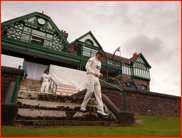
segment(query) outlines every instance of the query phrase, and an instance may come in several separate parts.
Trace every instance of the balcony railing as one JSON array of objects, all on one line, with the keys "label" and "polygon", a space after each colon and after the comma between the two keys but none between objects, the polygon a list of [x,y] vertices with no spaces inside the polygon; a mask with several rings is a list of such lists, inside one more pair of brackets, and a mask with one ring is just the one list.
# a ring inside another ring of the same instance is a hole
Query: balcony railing
[{"label": "balcony railing", "polygon": [[[52,49],[57,51],[69,53],[74,55],[82,57],[88,59],[96,55],[96,54],[99,49],[95,48],[97,49],[90,48],[86,46],[83,46],[83,44],[75,45],[69,45],[65,44],[63,40],[57,35],[55,34],[51,34],[51,35],[45,32],[43,33],[40,32],[38,33],[42,35],[39,35],[34,32],[38,32],[37,30],[30,28],[26,27],[24,30],[22,25],[21,27],[22,23],[21,25],[13,27],[14,26],[2,26],[1,35],[8,38],[17,40],[29,43],[40,46]],[[121,59],[120,59],[115,56],[114,58],[110,55],[105,55],[105,56],[101,58],[101,62],[106,63],[113,66],[120,67],[121,67]]]}]

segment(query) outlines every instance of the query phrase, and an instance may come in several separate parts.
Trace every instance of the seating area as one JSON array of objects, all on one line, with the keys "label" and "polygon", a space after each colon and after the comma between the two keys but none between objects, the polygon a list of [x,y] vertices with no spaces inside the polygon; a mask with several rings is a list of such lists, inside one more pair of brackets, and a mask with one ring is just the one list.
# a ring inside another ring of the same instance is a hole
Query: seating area
[{"label": "seating area", "polygon": [[[23,81],[22,81],[20,89],[21,91],[32,92],[38,92],[42,93],[40,91],[41,87],[41,83],[40,80],[31,79],[27,79]],[[57,95],[68,96],[70,96],[80,91],[78,90],[76,90],[76,88],[72,86],[66,85],[60,84],[62,85],[57,85],[57,89],[56,94],[55,91],[56,87],[54,87],[54,91],[53,92]],[[52,94],[52,93],[51,89],[49,89],[49,93]],[[50,87],[50,88],[53,88],[53,82]]]}]

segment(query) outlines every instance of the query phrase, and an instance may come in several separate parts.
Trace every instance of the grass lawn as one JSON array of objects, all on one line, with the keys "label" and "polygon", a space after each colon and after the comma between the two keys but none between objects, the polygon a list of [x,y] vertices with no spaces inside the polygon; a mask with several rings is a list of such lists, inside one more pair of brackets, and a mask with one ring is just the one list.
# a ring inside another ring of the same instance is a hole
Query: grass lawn
[{"label": "grass lawn", "polygon": [[181,137],[181,117],[175,117],[171,118],[163,117],[140,116],[135,116],[138,118],[144,121],[145,123],[140,125],[136,125],[121,127],[114,127],[94,126],[62,126],[46,127],[42,128],[24,127],[6,126],[2,126],[1,129],[1,136],[4,137]]}]

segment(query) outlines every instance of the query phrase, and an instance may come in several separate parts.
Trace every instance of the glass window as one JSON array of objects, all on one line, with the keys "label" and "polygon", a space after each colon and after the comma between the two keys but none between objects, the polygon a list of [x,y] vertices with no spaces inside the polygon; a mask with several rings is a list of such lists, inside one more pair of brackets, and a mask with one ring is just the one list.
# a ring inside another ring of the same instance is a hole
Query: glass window
[{"label": "glass window", "polygon": [[29,34],[31,30],[31,28],[24,26],[24,31],[22,32]]},{"label": "glass window", "polygon": [[91,57],[95,57],[97,52],[97,50],[92,49],[92,53]]},{"label": "glass window", "polygon": [[83,56],[90,57],[90,55],[91,49],[84,46],[83,47]]},{"label": "glass window", "polygon": [[91,45],[93,44],[88,40],[84,43]]},{"label": "glass window", "polygon": [[21,40],[24,41],[28,42],[30,37],[30,35],[29,34],[25,34],[23,33],[21,37]]},{"label": "glass window", "polygon": [[52,35],[51,34],[47,34],[47,38],[52,39]]},{"label": "glass window", "polygon": [[36,36],[43,37],[45,37],[46,33],[32,29],[32,33]]}]

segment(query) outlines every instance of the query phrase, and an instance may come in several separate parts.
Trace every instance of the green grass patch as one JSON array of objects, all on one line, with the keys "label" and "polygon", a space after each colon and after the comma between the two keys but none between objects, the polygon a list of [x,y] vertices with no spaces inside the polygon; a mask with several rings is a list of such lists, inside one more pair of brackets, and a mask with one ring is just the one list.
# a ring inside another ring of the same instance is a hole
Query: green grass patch
[{"label": "green grass patch", "polygon": [[89,126],[63,126],[45,127],[41,128],[25,127],[5,126],[1,126],[1,133],[2,137],[180,137],[181,135],[181,117],[175,117],[171,118],[165,117],[161,117],[141,116],[137,116],[137,117],[145,122],[145,124],[128,126],[123,127],[119,127]]}]

